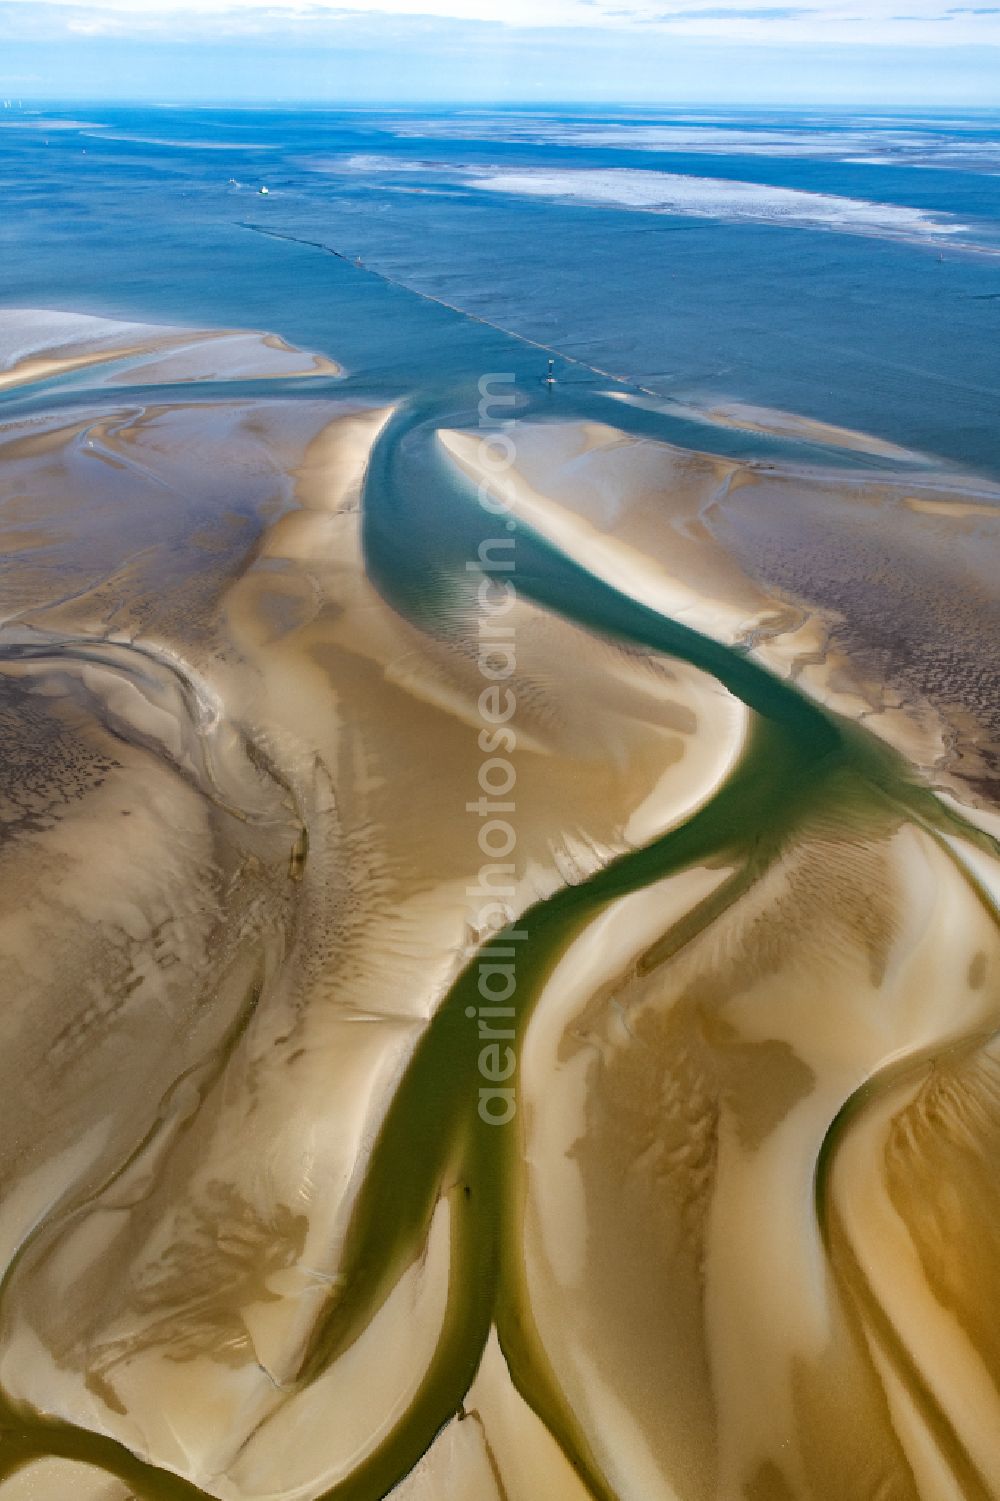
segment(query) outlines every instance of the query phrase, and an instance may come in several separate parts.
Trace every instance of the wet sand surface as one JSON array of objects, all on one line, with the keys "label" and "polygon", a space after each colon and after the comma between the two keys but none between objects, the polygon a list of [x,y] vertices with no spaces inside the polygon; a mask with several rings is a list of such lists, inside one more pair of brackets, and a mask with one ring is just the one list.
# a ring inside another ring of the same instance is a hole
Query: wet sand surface
[{"label": "wet sand surface", "polygon": [[[0,1272],[0,1501],[376,1498],[447,1501],[832,1501],[1000,1497],[997,1193],[1000,735],[993,668],[999,490],[882,442],[757,408],[671,415],[594,394],[556,407],[531,394],[484,430],[476,387],[413,398],[340,389],[338,365],[274,336],[21,312],[0,317],[0,379],[24,398],[0,420]],[[480,1111],[484,1046],[510,1062],[511,1120],[495,1125]],[[484,847],[488,817],[511,833]],[[482,985],[490,964],[510,995]]]}]

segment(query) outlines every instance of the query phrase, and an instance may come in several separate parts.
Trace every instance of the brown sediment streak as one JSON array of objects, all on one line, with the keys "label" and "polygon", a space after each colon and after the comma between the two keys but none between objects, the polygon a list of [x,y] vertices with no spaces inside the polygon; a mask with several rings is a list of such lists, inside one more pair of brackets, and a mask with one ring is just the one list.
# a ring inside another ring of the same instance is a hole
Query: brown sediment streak
[{"label": "brown sediment streak", "polygon": [[[517,460],[498,484],[516,542],[514,807],[509,902],[514,941],[517,1116],[500,1129],[479,1117],[479,962],[505,942],[481,917],[480,787],[479,543],[504,525],[476,504],[488,465],[457,417],[262,389],[258,397],[140,403],[106,387],[83,417],[0,428],[4,624],[0,632],[0,1071],[0,1494],[63,1501],[88,1465],[144,1501],[410,1501],[494,1494],[503,1501],[932,1500],[995,1495],[999,1351],[989,1322],[1000,1265],[989,1164],[1000,1099],[992,1038],[1000,1006],[989,716],[971,679],[946,701],[907,650],[862,640],[836,610],[788,542],[787,518],[831,518],[842,573],[873,536],[925,560],[949,517],[989,539],[992,500],[938,474],[762,466],[632,435],[616,402],[594,419],[517,423]],[[44,327],[49,346],[123,358],[122,330]],[[191,343],[126,372],[150,385],[191,379]],[[299,368],[301,357],[265,335],[252,345]],[[862,437],[807,430],[807,438],[864,449]],[[948,621],[947,579],[924,604]],[[965,545],[947,534],[943,575]]]},{"label": "brown sediment streak", "polygon": [[476,1423],[482,1433],[484,1448],[492,1477],[501,1501],[509,1501],[509,1497],[503,1482],[503,1477],[492,1449],[480,1414],[474,1408],[460,1414],[463,1420],[468,1419]]}]

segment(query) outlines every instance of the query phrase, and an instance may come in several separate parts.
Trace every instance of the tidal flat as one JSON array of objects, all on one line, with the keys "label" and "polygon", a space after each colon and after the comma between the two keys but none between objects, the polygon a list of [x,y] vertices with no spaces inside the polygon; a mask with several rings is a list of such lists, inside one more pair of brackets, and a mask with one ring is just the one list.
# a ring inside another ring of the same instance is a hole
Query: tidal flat
[{"label": "tidal flat", "polygon": [[19,398],[0,421],[0,964],[3,976],[0,1120],[0,1501],[378,1501],[683,1501],[1000,1496],[996,1141],[1000,1128],[997,726],[989,687],[1000,488],[912,450],[787,412],[482,382],[367,397],[334,360],[264,333],[20,311],[0,316],[0,378]]}]

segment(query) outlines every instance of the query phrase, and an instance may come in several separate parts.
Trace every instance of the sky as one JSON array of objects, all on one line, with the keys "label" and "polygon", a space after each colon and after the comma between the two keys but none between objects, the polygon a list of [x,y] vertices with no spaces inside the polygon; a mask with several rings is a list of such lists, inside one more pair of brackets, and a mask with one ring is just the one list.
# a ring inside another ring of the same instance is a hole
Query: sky
[{"label": "sky", "polygon": [[0,0],[0,96],[37,100],[237,103],[520,102],[941,107],[1000,107],[1000,2],[947,0],[553,0]]}]

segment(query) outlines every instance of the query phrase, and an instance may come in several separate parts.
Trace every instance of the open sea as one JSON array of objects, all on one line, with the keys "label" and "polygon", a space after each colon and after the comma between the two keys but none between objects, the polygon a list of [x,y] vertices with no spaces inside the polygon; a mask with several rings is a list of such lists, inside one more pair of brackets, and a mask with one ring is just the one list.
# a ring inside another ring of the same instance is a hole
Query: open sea
[{"label": "open sea", "polygon": [[1000,116],[898,115],[869,116],[693,111],[204,109],[64,105],[0,111],[0,307],[48,307],[140,320],[264,329],[339,360],[365,392],[443,388],[487,370],[512,370],[523,381],[542,380],[551,353],[560,385],[607,387],[609,375],[658,397],[745,400],[866,431],[982,473],[1000,474]]}]

